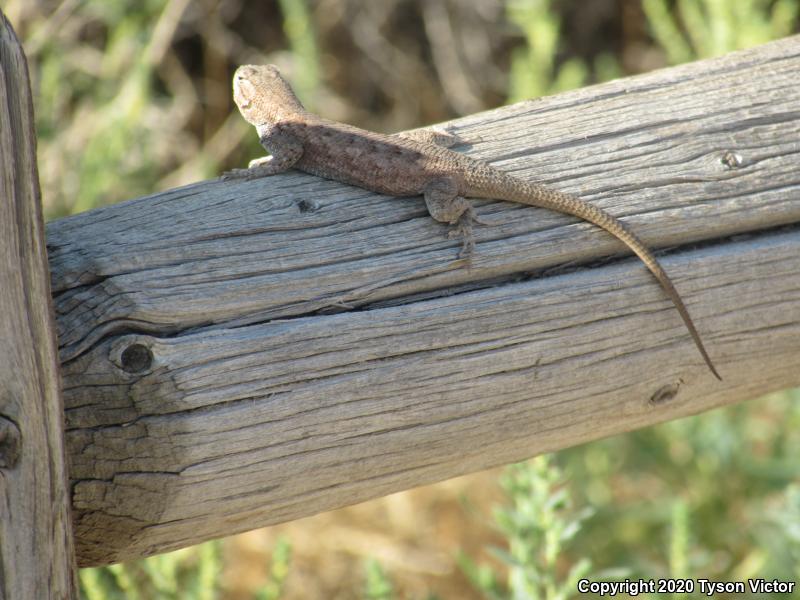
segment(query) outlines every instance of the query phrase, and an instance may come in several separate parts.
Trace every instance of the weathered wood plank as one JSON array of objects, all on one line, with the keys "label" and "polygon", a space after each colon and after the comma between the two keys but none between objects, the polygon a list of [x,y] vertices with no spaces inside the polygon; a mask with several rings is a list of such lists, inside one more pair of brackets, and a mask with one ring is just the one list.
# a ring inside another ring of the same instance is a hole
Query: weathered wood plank
[{"label": "weathered wood plank", "polygon": [[21,46],[4,14],[0,10],[0,599],[77,599],[76,572],[67,486],[63,423],[64,413],[60,395],[58,365],[38,179],[30,86],[25,58]]},{"label": "weathered wood plank", "polygon": [[[422,199],[390,199],[296,173],[250,182],[205,182],[51,223],[48,232],[64,377],[79,559],[84,565],[121,560],[289,519],[707,409],[799,382],[797,342],[800,295],[800,247],[797,154],[800,149],[800,94],[793,80],[800,64],[798,37],[753,50],[493,111],[453,123],[452,130],[475,144],[466,150],[503,168],[575,193],[623,217],[653,246],[683,246],[683,251],[663,258],[726,382],[718,384],[706,370],[676,312],[646,270],[634,260],[558,275],[566,263],[591,263],[622,249],[608,234],[559,214],[498,202],[479,202],[479,214],[505,224],[478,230],[477,255],[470,270],[455,262],[458,246],[425,213]],[[748,241],[730,239],[736,233],[758,236]]]},{"label": "weathered wood plank", "polygon": [[[51,223],[48,232],[63,358],[73,356],[108,332],[130,326],[151,331],[179,331],[209,323],[254,322],[429,292],[574,262],[585,263],[623,250],[620,244],[597,228],[551,212],[505,203],[480,202],[480,213],[505,225],[478,229],[478,251],[471,271],[454,263],[458,241],[444,239],[444,227],[429,219],[421,199],[390,199],[297,173],[251,182],[206,182]],[[654,247],[685,244],[800,221],[800,205],[795,194],[800,178],[796,165],[800,141],[796,76],[800,43],[796,37],[750,51],[484,113],[455,123],[454,132],[475,142],[469,153],[526,178],[536,178],[596,203],[630,223]],[[722,161],[727,156],[739,156],[740,167],[728,168]]]},{"label": "weathered wood plank", "polygon": [[[64,368],[74,505],[81,560],[90,563],[119,560],[306,515],[730,403],[800,382],[800,235],[798,231],[671,256],[665,263],[683,284],[685,296],[704,327],[725,381],[721,385],[706,371],[667,301],[634,262],[387,308],[212,330],[170,338],[136,334],[112,336]],[[140,355],[139,361],[122,359],[126,352]]]}]

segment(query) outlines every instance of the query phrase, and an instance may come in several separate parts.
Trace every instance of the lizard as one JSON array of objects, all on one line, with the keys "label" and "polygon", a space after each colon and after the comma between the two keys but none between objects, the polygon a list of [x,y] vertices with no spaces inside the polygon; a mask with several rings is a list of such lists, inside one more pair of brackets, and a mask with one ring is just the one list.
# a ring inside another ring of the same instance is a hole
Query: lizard
[{"label": "lizard", "polygon": [[705,348],[686,307],[670,278],[652,252],[628,226],[606,211],[582,199],[538,183],[529,182],[499,170],[489,164],[448,149],[461,141],[458,136],[435,130],[425,129],[391,135],[377,133],[329,120],[305,110],[290,85],[274,65],[242,65],[235,71],[233,79],[233,98],[243,118],[256,128],[261,144],[271,155],[251,160],[247,169],[234,169],[223,174],[222,179],[249,179],[277,174],[293,168],[318,176],[367,189],[377,193],[399,197],[423,196],[430,216],[437,221],[455,226],[451,233],[464,237],[460,257],[469,257],[474,249],[472,223],[485,224],[476,215],[468,198],[498,199],[548,209],[577,217],[604,229],[633,251],[657,280],[676,308],[706,364],[716,378],[722,380]]}]

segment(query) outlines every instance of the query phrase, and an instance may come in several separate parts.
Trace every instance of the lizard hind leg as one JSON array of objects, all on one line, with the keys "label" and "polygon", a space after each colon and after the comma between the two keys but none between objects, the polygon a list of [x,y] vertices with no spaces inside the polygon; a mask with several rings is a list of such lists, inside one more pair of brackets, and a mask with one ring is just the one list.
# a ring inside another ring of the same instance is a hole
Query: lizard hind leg
[{"label": "lizard hind leg", "polygon": [[458,195],[458,186],[454,178],[443,176],[432,180],[425,186],[424,197],[428,211],[432,218],[440,222],[454,226],[448,234],[449,238],[460,237],[463,241],[462,249],[458,258],[469,258],[474,249],[475,245],[472,227],[473,222],[479,222],[469,201],[463,197]]}]

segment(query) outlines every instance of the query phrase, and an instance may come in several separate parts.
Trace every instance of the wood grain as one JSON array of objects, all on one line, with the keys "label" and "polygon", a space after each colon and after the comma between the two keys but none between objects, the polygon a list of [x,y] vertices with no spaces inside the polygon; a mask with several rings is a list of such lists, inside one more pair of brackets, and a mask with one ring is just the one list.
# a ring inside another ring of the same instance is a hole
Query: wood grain
[{"label": "wood grain", "polygon": [[48,237],[64,381],[79,562],[86,565],[127,559],[302,516],[708,409],[800,383],[800,207],[797,156],[800,146],[799,37],[747,51],[492,111],[448,124],[451,131],[474,142],[465,151],[527,179],[536,179],[596,203],[626,221],[652,246],[672,248],[663,258],[725,380],[721,385],[707,372],[676,312],[648,272],[606,233],[569,217],[502,202],[477,202],[479,215],[501,224],[478,229],[476,256],[470,269],[455,261],[459,244],[426,215],[422,199],[393,199],[297,173],[249,182],[204,182],[50,223]]},{"label": "wood grain", "polygon": [[0,10],[0,599],[61,599],[78,598],[67,485],[63,422],[64,410],[60,396],[58,366],[38,179],[30,87],[24,54],[11,26]]}]

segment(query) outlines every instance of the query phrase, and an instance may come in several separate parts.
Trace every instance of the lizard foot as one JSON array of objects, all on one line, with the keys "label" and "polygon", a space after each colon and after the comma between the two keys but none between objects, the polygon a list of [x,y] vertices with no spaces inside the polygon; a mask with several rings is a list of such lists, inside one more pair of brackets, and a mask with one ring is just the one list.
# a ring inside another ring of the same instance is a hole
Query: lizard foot
[{"label": "lizard foot", "polygon": [[472,228],[472,222],[475,220],[471,210],[468,210],[463,213],[453,227],[448,233],[448,238],[462,238],[463,241],[462,248],[459,254],[459,259],[465,259],[469,261],[475,249],[475,243]]},{"label": "lizard foot", "polygon": [[272,165],[266,161],[261,162],[255,161],[251,161],[249,167],[246,169],[235,169],[225,172],[220,178],[224,180],[240,179],[249,180],[269,176],[275,174],[276,172]]},{"label": "lizard foot", "polygon": [[247,169],[234,169],[226,172],[221,176],[221,180],[242,179],[248,180],[271,175],[277,172],[275,165],[276,163],[273,156],[265,156],[250,161]]},{"label": "lizard foot", "polygon": [[220,176],[220,180],[224,180],[243,179],[247,180],[252,178],[252,175],[250,169],[234,169],[225,172]]}]

